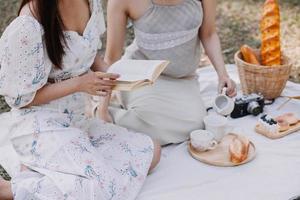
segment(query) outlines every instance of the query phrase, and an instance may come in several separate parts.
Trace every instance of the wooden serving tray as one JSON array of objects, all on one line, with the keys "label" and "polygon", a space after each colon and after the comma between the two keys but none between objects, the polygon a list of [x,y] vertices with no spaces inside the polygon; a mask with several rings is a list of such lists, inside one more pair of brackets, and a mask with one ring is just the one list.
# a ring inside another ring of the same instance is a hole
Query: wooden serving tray
[{"label": "wooden serving tray", "polygon": [[232,167],[242,165],[247,163],[251,161],[255,158],[256,154],[256,149],[254,144],[250,141],[250,146],[249,150],[248,157],[245,161],[242,162],[237,164],[230,161],[230,159],[229,146],[233,139],[237,137],[237,135],[235,134],[230,133],[224,137],[220,143],[215,149],[208,151],[204,152],[200,152],[194,149],[189,141],[188,146],[188,150],[192,157],[199,161],[210,165],[224,167]]},{"label": "wooden serving tray", "polygon": [[256,125],[255,130],[258,133],[267,137],[271,139],[278,139],[288,135],[297,131],[300,130],[300,121],[298,121],[298,123],[294,125],[290,126],[290,128],[288,130],[276,133],[272,133],[264,130],[264,128],[259,124]]}]

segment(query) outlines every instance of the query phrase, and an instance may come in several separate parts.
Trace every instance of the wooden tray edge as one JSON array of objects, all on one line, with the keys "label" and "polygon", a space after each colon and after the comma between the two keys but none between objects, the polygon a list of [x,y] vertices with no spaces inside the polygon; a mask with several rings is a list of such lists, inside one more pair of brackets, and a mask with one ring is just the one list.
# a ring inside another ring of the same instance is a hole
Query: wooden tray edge
[{"label": "wooden tray edge", "polygon": [[299,129],[300,131],[300,120],[297,124],[293,125],[290,129],[286,131],[280,132],[277,134],[273,134],[269,132],[264,131],[261,127],[260,129],[260,124],[257,124],[255,127],[255,131],[258,133],[271,139],[279,139],[293,133],[298,131]]},{"label": "wooden tray edge", "polygon": [[[202,163],[213,166],[220,167],[235,167],[240,166],[246,164],[250,162],[256,158],[257,152],[256,147],[252,141],[250,141],[250,149],[252,146],[253,150],[253,154],[252,156],[247,158],[246,160],[242,162],[237,164],[229,162],[231,163],[229,164],[219,164],[207,162],[207,161],[203,159],[199,159],[195,154],[197,153],[193,153],[192,147],[190,141],[189,141],[187,145],[188,145],[188,151],[191,156],[196,160]],[[229,134],[232,135],[237,135],[235,134]]]}]

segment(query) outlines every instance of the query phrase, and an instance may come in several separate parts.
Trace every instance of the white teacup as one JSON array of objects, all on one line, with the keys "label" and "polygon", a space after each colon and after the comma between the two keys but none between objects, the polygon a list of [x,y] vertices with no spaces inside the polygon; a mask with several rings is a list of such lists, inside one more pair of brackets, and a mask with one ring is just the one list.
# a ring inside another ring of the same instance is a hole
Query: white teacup
[{"label": "white teacup", "polygon": [[216,148],[218,143],[214,138],[214,134],[208,131],[204,130],[194,130],[190,135],[191,141],[191,145],[198,151],[202,151],[200,152],[211,150]]},{"label": "white teacup", "polygon": [[206,130],[209,131],[214,134],[214,138],[219,142],[221,141],[226,134],[232,130],[232,127],[228,125],[228,120],[226,117],[216,114],[212,114],[205,117],[204,118],[204,122]]},{"label": "white teacup", "polygon": [[222,94],[218,95],[215,99],[213,103],[213,107],[216,112],[224,116],[231,114],[234,109],[234,103],[233,99],[227,96],[226,93],[226,88],[224,88],[223,87]]}]

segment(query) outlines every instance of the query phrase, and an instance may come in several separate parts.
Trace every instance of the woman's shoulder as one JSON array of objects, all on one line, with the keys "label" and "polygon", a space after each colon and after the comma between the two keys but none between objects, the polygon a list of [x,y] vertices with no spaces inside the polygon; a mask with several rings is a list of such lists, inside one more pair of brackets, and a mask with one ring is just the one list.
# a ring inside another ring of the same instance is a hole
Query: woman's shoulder
[{"label": "woman's shoulder", "polygon": [[3,33],[0,39],[0,64],[3,60],[3,55],[7,55],[8,57],[7,51],[14,52],[19,52],[22,50],[26,51],[30,51],[39,45],[42,47],[43,45],[43,30],[39,22],[32,17],[27,15],[21,15],[23,16],[19,16],[12,21],[7,27]]},{"label": "woman's shoulder", "polygon": [[119,13],[117,12],[124,14],[128,16],[132,19],[134,20],[138,18],[142,15],[144,14],[144,12],[150,8],[152,4],[151,1],[153,0],[108,0],[108,12],[111,13]]},{"label": "woman's shoulder", "polygon": [[29,15],[21,15],[17,17],[16,17],[6,28],[3,34],[3,36],[13,34],[19,34],[20,32],[24,33],[28,33],[28,35],[44,34],[43,33],[43,29],[39,22],[33,17]]},{"label": "woman's shoulder", "polygon": [[135,4],[141,1],[144,1],[142,0],[108,0],[108,5],[112,8],[116,9],[117,10],[126,10],[133,5],[137,5]]},{"label": "woman's shoulder", "polygon": [[35,16],[35,13],[32,13],[34,9],[30,8],[34,5],[26,4],[20,11],[19,16],[18,16],[9,24],[5,30],[3,35],[5,34],[9,34],[21,32],[28,32],[34,35],[35,35],[35,33],[41,34],[43,31],[43,29],[41,25]]},{"label": "woman's shoulder", "polygon": [[35,44],[42,44],[43,32],[43,30],[40,24],[33,18],[29,16],[25,15],[23,16],[19,16],[12,21],[6,28],[3,33],[0,39],[0,59],[5,49],[9,48],[13,48],[17,50],[20,48],[24,49]]}]

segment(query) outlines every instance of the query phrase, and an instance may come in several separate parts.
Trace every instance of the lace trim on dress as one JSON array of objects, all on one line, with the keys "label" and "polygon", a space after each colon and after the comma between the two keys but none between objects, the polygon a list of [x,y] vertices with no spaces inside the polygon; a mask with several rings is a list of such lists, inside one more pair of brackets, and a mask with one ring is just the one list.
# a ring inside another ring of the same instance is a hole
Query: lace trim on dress
[{"label": "lace trim on dress", "polygon": [[200,26],[200,25],[195,28],[191,30],[167,33],[163,33],[155,34],[146,33],[135,28],[135,34],[137,45],[142,48],[149,50],[160,50],[167,49],[182,45],[183,44],[191,40],[197,36]]}]

